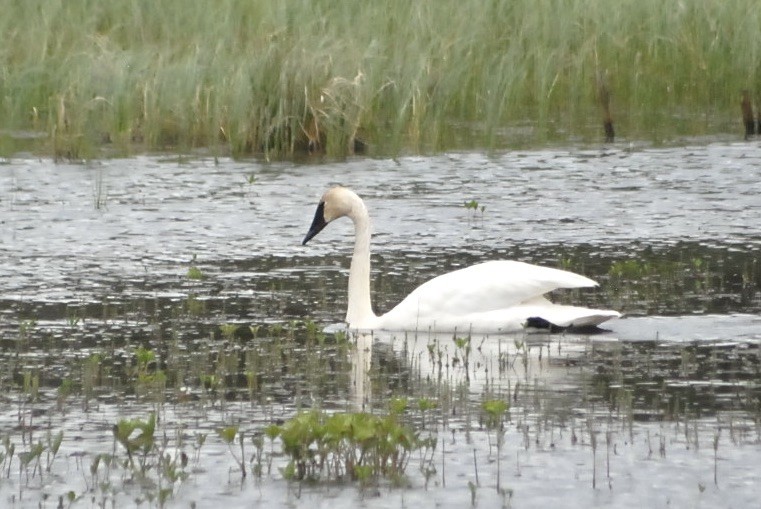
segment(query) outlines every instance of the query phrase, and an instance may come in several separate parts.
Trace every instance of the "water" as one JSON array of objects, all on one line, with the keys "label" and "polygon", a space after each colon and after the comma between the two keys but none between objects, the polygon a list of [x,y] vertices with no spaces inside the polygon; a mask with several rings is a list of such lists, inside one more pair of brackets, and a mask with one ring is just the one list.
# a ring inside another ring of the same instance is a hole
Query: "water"
[{"label": "water", "polygon": [[[756,144],[719,143],[675,148],[557,149],[487,155],[474,153],[323,164],[264,163],[143,157],[70,165],[20,157],[0,166],[0,421],[0,435],[16,446],[14,458],[1,460],[0,500],[13,507],[55,506],[72,491],[80,506],[120,506],[140,500],[156,506],[159,491],[170,488],[169,505],[202,507],[220,502],[240,508],[257,501],[273,505],[466,507],[474,498],[480,506],[544,507],[556,503],[580,507],[698,506],[749,507],[756,503],[761,432],[760,338],[761,150]],[[601,289],[557,295],[556,299],[618,309],[627,315],[597,336],[520,334],[498,338],[471,338],[468,354],[449,338],[418,334],[342,340],[318,331],[343,319],[351,230],[349,221],[333,223],[305,248],[300,245],[322,191],[335,182],[353,187],[365,198],[373,219],[373,296],[377,312],[387,310],[420,283],[441,272],[486,259],[510,258],[574,270],[600,281]],[[284,481],[278,470],[286,461],[277,443],[263,478],[242,480],[234,458],[214,430],[237,423],[248,437],[307,408],[384,411],[391,396],[407,396],[413,404],[405,419],[422,433],[440,438],[433,462],[411,461],[408,487],[385,484],[362,489],[351,483],[304,485]],[[156,410],[169,455],[189,454],[188,480],[171,482],[155,473],[139,479],[122,464],[91,466],[99,454],[125,460],[124,448],[113,441],[112,426],[120,419],[144,418]],[[62,446],[48,473],[22,467],[20,454],[63,429]],[[492,397],[511,402],[503,449],[496,450],[496,432],[485,429],[479,405]],[[157,356],[142,366],[134,353],[141,345]],[[413,403],[423,397],[437,402],[427,416]],[[463,207],[471,199],[480,205],[474,212]]]}]

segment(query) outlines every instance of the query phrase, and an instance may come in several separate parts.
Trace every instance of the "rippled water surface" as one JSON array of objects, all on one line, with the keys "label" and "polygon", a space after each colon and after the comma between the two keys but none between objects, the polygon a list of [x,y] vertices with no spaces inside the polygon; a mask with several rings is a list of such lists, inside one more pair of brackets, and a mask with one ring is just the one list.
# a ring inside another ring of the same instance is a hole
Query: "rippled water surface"
[{"label": "rippled water surface", "polygon": [[[149,157],[69,165],[19,157],[0,165],[0,440],[0,504],[16,507],[56,507],[59,501],[85,507],[142,502],[160,506],[158,493],[167,489],[169,505],[205,507],[220,502],[239,508],[266,501],[270,505],[466,507],[474,502],[480,506],[544,507],[559,503],[573,507],[750,507],[757,503],[761,452],[761,262],[761,148],[756,144],[710,144],[664,149],[549,150],[303,164]],[[627,315],[597,336],[527,334],[471,339],[467,348],[447,337],[417,334],[342,339],[319,331],[343,319],[352,231],[348,220],[332,224],[306,247],[300,246],[321,193],[335,182],[352,187],[364,197],[373,219],[373,294],[376,311],[386,311],[420,283],[444,271],[487,259],[512,258],[581,272],[601,283],[600,289],[556,295],[555,299],[618,309]],[[411,460],[405,486],[287,483],[279,473],[287,461],[274,443],[263,477],[241,479],[236,461],[214,430],[236,423],[249,437],[305,408],[384,412],[391,396],[436,402],[429,415],[413,405],[405,419],[422,434],[439,438],[433,461]],[[123,466],[92,466],[100,453],[125,458],[111,431],[119,419],[143,418],[157,411],[169,453],[191,456],[184,482],[140,478]],[[503,447],[483,424],[481,402],[496,398],[510,402]],[[60,453],[37,468],[23,455],[63,430]],[[156,354],[147,366],[139,364],[138,347]],[[463,205],[476,199],[476,211]]]}]

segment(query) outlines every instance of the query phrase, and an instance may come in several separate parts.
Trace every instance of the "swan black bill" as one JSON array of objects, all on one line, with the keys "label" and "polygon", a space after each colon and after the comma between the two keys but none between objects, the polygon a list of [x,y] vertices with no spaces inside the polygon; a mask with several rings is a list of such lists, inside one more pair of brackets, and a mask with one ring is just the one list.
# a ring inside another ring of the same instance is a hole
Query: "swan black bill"
[{"label": "swan black bill", "polygon": [[304,245],[321,231],[327,224],[324,218],[324,202],[320,202],[318,206],[312,223],[309,230],[306,235],[302,243]]}]

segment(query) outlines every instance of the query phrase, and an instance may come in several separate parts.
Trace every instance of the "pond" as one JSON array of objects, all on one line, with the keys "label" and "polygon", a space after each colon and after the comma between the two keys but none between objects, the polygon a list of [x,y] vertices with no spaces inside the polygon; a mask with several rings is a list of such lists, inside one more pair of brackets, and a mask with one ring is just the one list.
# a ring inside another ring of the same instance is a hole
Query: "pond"
[{"label": "pond", "polygon": [[[750,507],[757,503],[761,452],[761,148],[756,143],[707,142],[681,147],[558,148],[489,154],[469,153],[331,162],[278,163],[150,156],[69,165],[20,156],[0,164],[0,503],[6,507],[251,506],[407,507],[546,507],[552,503],[572,507]],[[421,283],[443,272],[488,259],[513,259],[576,271],[600,282],[600,288],[559,292],[554,300],[619,310],[626,315],[595,335],[526,333],[462,337],[420,332],[355,337],[334,326],[344,318],[352,231],[349,220],[334,223],[306,246],[300,245],[322,192],[336,182],[353,188],[364,198],[373,220],[373,300],[376,311],[385,312]],[[280,439],[264,438],[268,425],[287,422],[302,410],[385,413],[399,400],[407,403],[399,418],[432,446],[412,453],[403,479],[297,481],[283,478],[288,461]],[[149,453],[133,458],[114,433],[119,423],[148,423],[156,415],[156,443]],[[484,406],[496,400],[510,405],[494,425]],[[228,446],[223,429],[237,433]]]}]

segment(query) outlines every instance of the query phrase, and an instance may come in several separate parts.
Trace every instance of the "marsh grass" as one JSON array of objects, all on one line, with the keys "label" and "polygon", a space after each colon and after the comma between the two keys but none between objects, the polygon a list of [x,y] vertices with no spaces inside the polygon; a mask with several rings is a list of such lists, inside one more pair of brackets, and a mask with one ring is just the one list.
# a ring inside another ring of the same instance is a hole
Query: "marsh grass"
[{"label": "marsh grass", "polygon": [[0,52],[0,150],[11,153],[18,145],[7,140],[44,135],[45,149],[60,158],[89,158],[105,144],[115,153],[166,149],[182,151],[204,146],[216,154],[283,156],[310,150],[339,156],[367,148],[375,152],[423,151],[466,146],[499,146],[559,139],[604,139],[599,83],[603,83],[617,133],[628,138],[667,139],[674,136],[740,129],[740,91],[747,88],[757,103],[761,73],[761,13],[752,0],[698,0],[674,5],[653,0],[625,0],[613,6],[599,0],[515,2],[444,1],[345,3],[300,0],[291,2],[222,0],[213,7],[176,0],[103,3],[92,0],[34,0],[7,4],[0,25],[5,40]]}]

